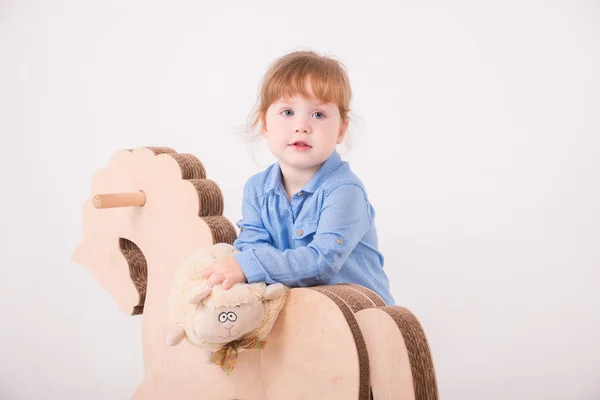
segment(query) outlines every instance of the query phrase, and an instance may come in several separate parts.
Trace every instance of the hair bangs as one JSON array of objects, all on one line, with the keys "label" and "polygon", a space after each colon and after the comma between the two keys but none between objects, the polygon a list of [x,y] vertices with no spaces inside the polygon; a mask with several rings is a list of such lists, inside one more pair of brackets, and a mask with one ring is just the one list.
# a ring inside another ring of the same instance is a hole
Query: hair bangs
[{"label": "hair bangs", "polygon": [[348,110],[347,104],[349,103],[350,93],[349,86],[345,76],[342,72],[338,70],[336,65],[320,60],[314,60],[308,59],[301,63],[297,62],[280,68],[273,75],[265,84],[263,95],[263,111],[279,99],[284,99],[299,95],[308,98],[312,96],[307,89],[307,84],[309,84],[313,95],[318,99],[324,102],[337,104],[343,117]]}]

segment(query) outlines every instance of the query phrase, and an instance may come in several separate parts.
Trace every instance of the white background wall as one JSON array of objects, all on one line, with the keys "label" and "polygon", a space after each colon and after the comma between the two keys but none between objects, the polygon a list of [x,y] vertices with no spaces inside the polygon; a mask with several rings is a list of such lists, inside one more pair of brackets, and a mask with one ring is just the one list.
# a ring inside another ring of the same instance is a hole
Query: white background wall
[{"label": "white background wall", "polygon": [[252,153],[235,134],[253,105],[261,75],[273,59],[291,50],[311,48],[341,58],[348,67],[355,94],[354,111],[361,119],[354,127],[355,147],[344,156],[364,181],[377,210],[381,243],[396,300],[416,314],[429,335],[442,399],[600,399],[600,5],[593,1],[432,2],[404,1],[322,1],[289,2],[31,1],[0,1],[0,133],[4,149],[1,159],[2,260],[0,274],[0,399],[127,399],[142,377],[139,317],[125,317],[85,269],[69,259],[81,236],[81,205],[88,194],[91,176],[118,149],[149,145],[167,146],[197,155],[226,194],[225,215],[235,222],[240,216],[241,189],[245,179],[272,161],[262,147]]}]

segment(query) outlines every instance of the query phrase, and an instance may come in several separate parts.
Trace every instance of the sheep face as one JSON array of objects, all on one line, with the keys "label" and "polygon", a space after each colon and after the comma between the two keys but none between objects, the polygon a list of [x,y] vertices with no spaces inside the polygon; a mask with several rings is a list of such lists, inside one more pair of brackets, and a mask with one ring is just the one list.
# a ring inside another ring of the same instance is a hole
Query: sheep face
[{"label": "sheep face", "polygon": [[197,340],[207,343],[224,344],[240,339],[257,330],[262,324],[266,314],[265,301],[277,299],[284,294],[285,288],[281,283],[267,286],[263,284],[239,284],[226,291],[220,286],[211,287],[205,283],[201,283],[192,289],[188,295],[189,303],[197,306],[193,319],[193,332]]},{"label": "sheep face", "polygon": [[212,343],[227,343],[241,338],[245,335],[257,329],[259,325],[265,317],[265,309],[264,304],[258,300],[250,304],[245,304],[232,307],[212,307],[205,305],[200,306],[194,316],[194,330],[199,339]]}]

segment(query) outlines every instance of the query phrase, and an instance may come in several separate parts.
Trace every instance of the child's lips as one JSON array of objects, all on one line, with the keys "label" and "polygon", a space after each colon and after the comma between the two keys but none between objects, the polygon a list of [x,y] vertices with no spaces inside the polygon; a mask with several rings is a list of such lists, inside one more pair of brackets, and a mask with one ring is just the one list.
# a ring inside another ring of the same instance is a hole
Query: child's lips
[{"label": "child's lips", "polygon": [[290,146],[295,149],[297,150],[304,151],[308,150],[312,148],[308,143],[300,141],[296,142],[294,142],[289,145]]}]

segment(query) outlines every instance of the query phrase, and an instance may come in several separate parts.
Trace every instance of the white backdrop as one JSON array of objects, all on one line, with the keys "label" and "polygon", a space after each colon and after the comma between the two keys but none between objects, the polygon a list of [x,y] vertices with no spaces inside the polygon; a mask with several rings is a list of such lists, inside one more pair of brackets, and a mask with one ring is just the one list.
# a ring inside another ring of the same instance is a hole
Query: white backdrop
[{"label": "white backdrop", "polygon": [[148,145],[169,147],[197,155],[226,194],[225,215],[233,221],[239,219],[243,181],[272,161],[262,147],[251,151],[235,133],[252,108],[260,79],[271,60],[289,51],[308,48],[339,57],[348,67],[355,94],[354,148],[343,155],[366,185],[376,210],[381,243],[396,299],[420,318],[430,341],[443,400],[544,399],[600,399],[600,5],[593,1],[432,2],[402,1],[318,1],[293,2],[27,1],[0,1],[0,131],[4,150],[1,158],[2,264],[0,275],[0,399],[128,399],[142,377],[139,317],[125,317],[85,269],[69,260],[81,236],[81,210],[93,174],[118,149]]}]

